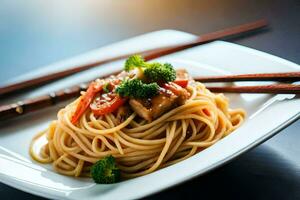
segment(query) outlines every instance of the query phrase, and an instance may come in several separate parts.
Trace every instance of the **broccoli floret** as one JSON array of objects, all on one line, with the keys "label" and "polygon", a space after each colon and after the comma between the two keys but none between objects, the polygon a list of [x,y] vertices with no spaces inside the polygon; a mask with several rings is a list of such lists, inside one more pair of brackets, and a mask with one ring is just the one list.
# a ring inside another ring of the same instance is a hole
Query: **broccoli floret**
[{"label": "broccoli floret", "polygon": [[158,94],[159,86],[157,83],[151,83],[147,84],[138,79],[135,79],[131,80],[124,80],[116,89],[116,93],[117,93],[121,96],[123,96],[141,99],[146,98],[150,98]]},{"label": "broccoli floret", "polygon": [[136,67],[145,67],[146,65],[146,63],[143,58],[139,55],[135,55],[131,56],[126,60],[124,69],[126,70],[124,71],[129,71],[135,68]]},{"label": "broccoli floret", "polygon": [[150,82],[164,82],[162,83],[174,81],[176,78],[176,72],[171,64],[167,63],[163,64],[163,65],[159,63],[152,63],[144,70],[144,74]]},{"label": "broccoli floret", "polygon": [[96,162],[91,168],[91,175],[93,179],[96,183],[103,184],[115,183],[120,181],[121,176],[120,171],[117,167],[115,162],[115,158],[112,156],[108,156]]},{"label": "broccoli floret", "polygon": [[142,79],[147,82],[155,82],[162,83],[174,81],[176,78],[176,72],[172,65],[167,63],[163,64],[158,63],[156,62],[152,63],[148,63],[144,61],[144,60],[141,56],[137,55],[133,55],[128,58],[125,63],[125,71],[129,71],[134,69],[137,68],[141,69],[145,78]]},{"label": "broccoli floret", "polygon": [[109,93],[110,91],[109,86],[110,88],[110,83],[105,83],[103,87],[103,91],[106,93]]}]

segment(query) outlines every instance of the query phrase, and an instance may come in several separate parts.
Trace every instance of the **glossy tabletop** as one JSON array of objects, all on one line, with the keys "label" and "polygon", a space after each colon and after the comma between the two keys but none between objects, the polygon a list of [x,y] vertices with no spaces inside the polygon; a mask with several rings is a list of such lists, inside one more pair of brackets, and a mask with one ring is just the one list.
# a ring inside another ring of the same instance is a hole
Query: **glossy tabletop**
[{"label": "glossy tabletop", "polygon": [[[266,31],[229,41],[267,52],[300,64],[300,1],[294,0],[281,1],[275,0],[263,0],[259,1],[249,0],[205,0],[201,1],[193,0],[133,0],[113,1],[109,0],[93,1],[62,1],[54,0],[50,1],[24,0],[0,0],[0,80],[1,84],[13,77],[59,60],[74,56],[89,50],[134,36],[151,31],[165,29],[175,29],[197,34],[201,34],[265,17],[270,21],[271,27]],[[241,156],[237,159],[205,175],[146,198],[151,199],[212,198],[217,197],[232,199],[300,199],[300,121],[298,120],[277,135],[253,150]],[[0,183],[0,193],[1,199],[44,199],[6,186]]]}]

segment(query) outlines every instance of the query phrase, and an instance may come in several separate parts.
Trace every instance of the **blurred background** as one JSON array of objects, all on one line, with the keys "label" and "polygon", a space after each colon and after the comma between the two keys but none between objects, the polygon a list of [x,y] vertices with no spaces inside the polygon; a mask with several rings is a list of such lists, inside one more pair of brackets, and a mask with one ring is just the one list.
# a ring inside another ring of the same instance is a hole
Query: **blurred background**
[{"label": "blurred background", "polygon": [[[230,41],[276,55],[300,64],[300,0],[294,0],[163,0],[90,0],[80,1],[42,0],[0,0],[0,85],[14,77],[42,66],[74,56],[105,45],[148,32],[164,29],[175,29],[198,35],[262,18],[267,18],[270,22],[271,26],[270,30],[246,37],[235,39]],[[300,137],[299,133],[300,121],[298,121],[270,140],[232,162],[206,175],[147,198],[148,199],[166,199],[172,197],[173,199],[199,197],[211,198],[222,194],[222,198],[239,199],[300,199]],[[42,199],[0,184],[0,193],[1,199]]]},{"label": "blurred background", "polygon": [[30,0],[0,0],[0,67],[6,71],[0,74],[0,83],[14,76],[19,75],[29,70],[82,53],[95,48],[141,34],[152,31],[164,29],[176,29],[196,34],[200,34],[243,23],[263,17],[268,18],[272,25],[272,32],[261,34],[256,37],[247,37],[237,41],[241,44],[274,54],[296,62],[300,58],[299,29],[300,25],[299,14],[299,1],[255,0],[158,0],[103,0],[93,1],[89,0],[81,1],[77,0],[71,1],[50,0],[46,1]]}]

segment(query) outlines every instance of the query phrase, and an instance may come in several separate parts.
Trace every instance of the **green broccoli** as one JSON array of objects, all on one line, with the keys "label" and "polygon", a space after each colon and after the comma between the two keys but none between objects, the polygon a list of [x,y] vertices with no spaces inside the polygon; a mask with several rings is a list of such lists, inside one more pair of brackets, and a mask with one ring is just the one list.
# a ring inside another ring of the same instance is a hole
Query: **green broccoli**
[{"label": "green broccoli", "polygon": [[124,96],[141,99],[146,98],[150,98],[158,94],[159,86],[157,83],[151,83],[147,84],[138,79],[134,79],[130,80],[124,80],[116,89],[116,94],[117,92],[120,96]]},{"label": "green broccoli", "polygon": [[105,93],[109,93],[110,91],[110,83],[108,82],[104,84],[103,89],[103,90]]},{"label": "green broccoli", "polygon": [[96,162],[91,168],[91,175],[93,179],[96,183],[103,184],[107,184],[119,182],[121,177],[120,171],[117,167],[115,162],[115,158],[112,156],[108,156]]},{"label": "green broccoli", "polygon": [[145,78],[141,78],[145,81],[148,82],[155,82],[162,83],[174,81],[176,78],[176,72],[172,65],[167,63],[163,64],[158,63],[156,62],[152,63],[148,63],[144,61],[144,60],[141,56],[137,55],[133,55],[128,58],[125,63],[125,71],[129,71],[134,69],[137,68],[141,69]]},{"label": "green broccoli", "polygon": [[124,71],[129,71],[137,67],[145,67],[147,65],[143,58],[139,55],[135,55],[131,56],[126,60],[124,69],[126,70]]},{"label": "green broccoli", "polygon": [[167,82],[171,82],[175,80],[176,78],[176,72],[171,64],[167,63],[163,64],[163,65],[159,63],[151,63],[146,69],[145,67],[144,74],[150,82],[163,82],[163,83]]}]

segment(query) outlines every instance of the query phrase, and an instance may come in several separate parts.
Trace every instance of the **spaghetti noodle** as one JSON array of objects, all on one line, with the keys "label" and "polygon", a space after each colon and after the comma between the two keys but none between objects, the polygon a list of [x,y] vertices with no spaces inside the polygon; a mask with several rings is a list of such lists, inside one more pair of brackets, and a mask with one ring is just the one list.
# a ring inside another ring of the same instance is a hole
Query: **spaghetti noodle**
[{"label": "spaghetti noodle", "polygon": [[[92,164],[105,157],[111,155],[116,159],[117,165],[121,171],[122,177],[127,178],[131,178],[145,175],[164,167],[177,163],[190,157],[215,143],[232,132],[241,125],[245,117],[245,112],[241,109],[230,109],[228,99],[222,94],[215,94],[206,89],[202,83],[196,82],[191,80],[186,88],[189,96],[184,103],[163,113],[162,115],[151,121],[143,119],[138,113],[132,110],[124,120],[119,121],[116,111],[99,116],[95,115],[90,109],[86,109],[76,124],[72,123],[72,117],[84,95],[79,98],[59,111],[57,116],[57,120],[51,122],[48,128],[34,137],[31,142],[30,153],[33,159],[41,163],[52,163],[54,170],[62,174],[72,176],[90,176],[90,169]],[[40,138],[46,136],[47,142],[40,150],[40,152],[35,152],[33,147],[36,141]]]},{"label": "spaghetti noodle", "polygon": [[[33,138],[30,150],[33,159],[42,163],[49,163],[53,162],[53,166],[56,171],[63,174],[73,176],[88,176],[90,163],[94,163],[104,156],[113,155],[116,159],[119,167],[123,173],[122,175],[129,178],[144,175],[150,173],[158,169],[181,161],[193,155],[199,151],[212,145],[227,135],[240,126],[243,121],[245,115],[244,111],[240,109],[232,110],[228,108],[228,99],[222,94],[214,94],[207,90],[203,84],[196,83],[188,88],[191,92],[191,96],[185,104],[172,110],[150,123],[146,123],[146,121],[140,121],[134,112],[129,118],[121,124],[117,124],[116,118],[113,114],[109,114],[97,119],[90,111],[85,112],[80,121],[79,127],[71,123],[70,118],[76,106],[77,100],[58,112],[58,120],[52,122],[47,130],[44,131]],[[48,142],[41,150],[40,155],[37,155],[32,148],[35,141],[43,135],[46,135]]]}]

